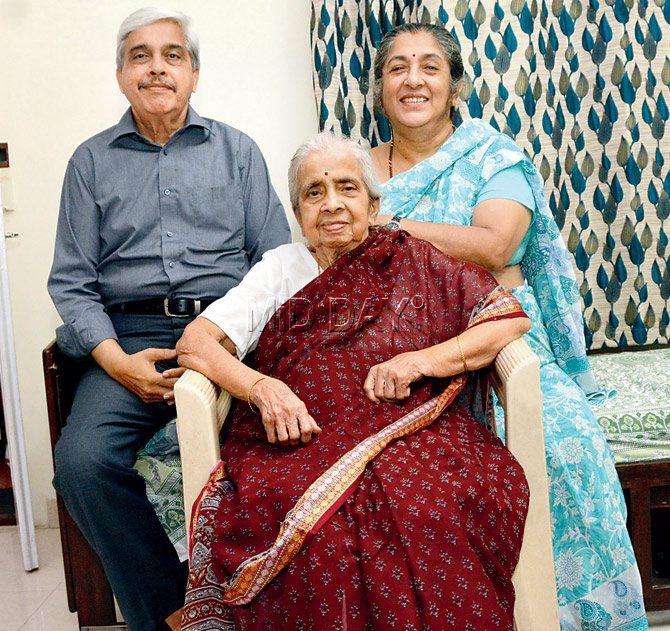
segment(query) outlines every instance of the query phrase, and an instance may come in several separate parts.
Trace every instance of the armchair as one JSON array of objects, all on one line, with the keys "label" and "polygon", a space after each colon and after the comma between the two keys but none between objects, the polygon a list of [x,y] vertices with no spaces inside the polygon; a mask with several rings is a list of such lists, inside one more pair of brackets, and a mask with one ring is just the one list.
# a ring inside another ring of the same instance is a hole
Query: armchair
[{"label": "armchair", "polygon": [[[518,631],[557,631],[559,627],[551,536],[548,489],[542,421],[542,403],[539,380],[539,361],[523,339],[519,339],[506,346],[499,354],[495,362],[494,386],[505,411],[507,445],[524,469],[530,488],[530,503],[520,558],[513,580],[516,592],[515,619]],[[231,396],[198,372],[187,370],[174,387],[178,417],[177,424],[183,472],[184,502],[186,521],[190,527],[191,507],[219,459],[219,431],[231,405]]]}]

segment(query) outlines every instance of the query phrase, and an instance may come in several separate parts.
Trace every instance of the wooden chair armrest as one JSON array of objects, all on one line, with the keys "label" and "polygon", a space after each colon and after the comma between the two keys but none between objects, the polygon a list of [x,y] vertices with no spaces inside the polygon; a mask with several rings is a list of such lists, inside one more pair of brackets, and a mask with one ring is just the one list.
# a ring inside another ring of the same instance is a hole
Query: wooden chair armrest
[{"label": "wooden chair armrest", "polygon": [[232,397],[228,392],[222,390],[205,376],[193,370],[187,370],[175,385],[175,400],[177,412],[177,429],[182,465],[184,504],[187,528],[189,527],[192,507],[194,502],[207,481],[210,473],[220,459],[219,432],[231,405]]},{"label": "wooden chair armrest", "polygon": [[501,401],[505,414],[506,444],[523,468],[530,488],[530,501],[519,562],[513,578],[516,593],[515,622],[517,631],[559,630],[559,623],[551,533],[548,486],[542,416],[542,396],[540,386],[540,361],[523,339],[518,339],[507,345],[499,354],[495,362],[494,387]]}]

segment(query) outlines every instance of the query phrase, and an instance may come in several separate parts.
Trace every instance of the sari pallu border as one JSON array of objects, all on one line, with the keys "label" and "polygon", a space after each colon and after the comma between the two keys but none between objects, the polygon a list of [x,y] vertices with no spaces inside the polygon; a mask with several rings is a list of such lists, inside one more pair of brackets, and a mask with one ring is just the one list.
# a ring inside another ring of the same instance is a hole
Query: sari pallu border
[{"label": "sari pallu border", "polygon": [[498,285],[487,297],[483,299],[478,307],[474,310],[466,329],[466,331],[480,324],[519,317],[528,317],[526,313],[520,308],[518,300],[514,297],[510,290]]}]

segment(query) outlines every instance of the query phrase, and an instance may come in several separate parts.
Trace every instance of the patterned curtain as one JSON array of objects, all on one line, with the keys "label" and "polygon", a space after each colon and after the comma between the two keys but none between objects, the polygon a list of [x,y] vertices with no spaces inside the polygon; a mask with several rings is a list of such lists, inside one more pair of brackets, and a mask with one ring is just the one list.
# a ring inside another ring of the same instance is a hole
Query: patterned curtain
[{"label": "patterned curtain", "polygon": [[618,347],[670,342],[670,264],[668,243],[670,207],[670,0],[313,0],[311,26],[314,84],[321,129],[334,129],[375,145],[390,138],[389,124],[372,106],[372,62],[382,35],[404,21],[441,23],[460,42],[467,78],[459,110],[462,117],[481,117],[516,140],[529,155],[543,177],[550,206],[572,255],[583,301],[587,348]]}]

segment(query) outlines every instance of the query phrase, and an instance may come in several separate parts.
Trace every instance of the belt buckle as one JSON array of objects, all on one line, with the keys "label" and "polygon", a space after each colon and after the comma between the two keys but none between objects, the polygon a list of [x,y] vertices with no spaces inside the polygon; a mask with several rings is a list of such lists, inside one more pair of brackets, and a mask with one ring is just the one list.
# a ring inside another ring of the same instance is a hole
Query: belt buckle
[{"label": "belt buckle", "polygon": [[163,302],[164,310],[165,315],[169,317],[178,318],[187,318],[199,315],[201,311],[201,302],[197,299],[193,300],[193,312],[189,314],[175,314],[170,311],[169,304],[169,298],[165,298]]}]

